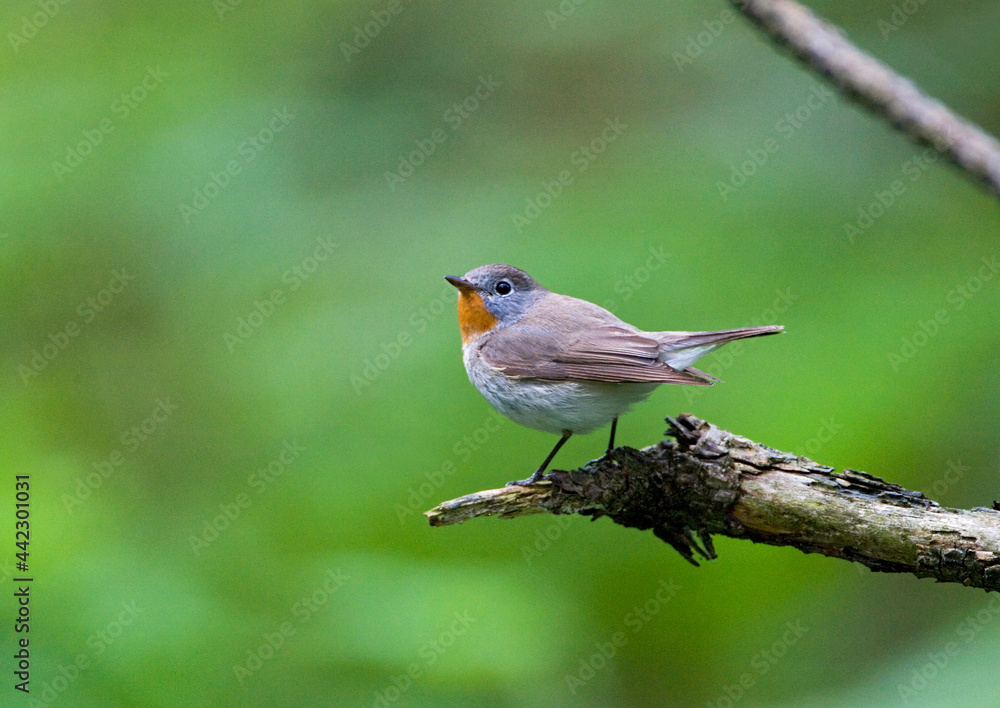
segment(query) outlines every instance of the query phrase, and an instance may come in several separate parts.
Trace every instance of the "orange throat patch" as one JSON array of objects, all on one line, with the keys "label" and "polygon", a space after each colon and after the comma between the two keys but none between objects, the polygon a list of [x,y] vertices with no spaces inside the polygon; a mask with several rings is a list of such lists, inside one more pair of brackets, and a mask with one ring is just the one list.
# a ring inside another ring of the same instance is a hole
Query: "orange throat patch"
[{"label": "orange throat patch", "polygon": [[486,308],[481,296],[476,292],[463,290],[459,292],[458,305],[458,316],[463,345],[467,344],[481,335],[493,330],[499,321]]}]

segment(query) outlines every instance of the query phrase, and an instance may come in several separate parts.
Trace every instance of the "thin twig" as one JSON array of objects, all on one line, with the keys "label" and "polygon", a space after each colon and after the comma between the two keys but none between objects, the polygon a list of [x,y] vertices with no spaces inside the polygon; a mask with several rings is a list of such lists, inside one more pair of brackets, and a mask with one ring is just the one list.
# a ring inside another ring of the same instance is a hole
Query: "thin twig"
[{"label": "thin twig", "polygon": [[1000,196],[1000,142],[990,134],[956,114],[943,104],[924,93],[913,83],[850,42],[839,29],[792,0],[729,0],[732,4],[758,25],[772,40],[789,51],[852,98],[918,142],[932,146],[964,171],[987,186],[995,194]]}]

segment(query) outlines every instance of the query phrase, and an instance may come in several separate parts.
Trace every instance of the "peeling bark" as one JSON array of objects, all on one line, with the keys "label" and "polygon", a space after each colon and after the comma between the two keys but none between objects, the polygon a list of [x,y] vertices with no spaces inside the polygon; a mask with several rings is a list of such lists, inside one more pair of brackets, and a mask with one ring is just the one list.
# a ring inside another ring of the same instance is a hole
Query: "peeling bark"
[{"label": "peeling bark", "polygon": [[711,559],[716,557],[711,541],[712,534],[798,548],[802,551],[859,562],[878,572],[906,573],[991,590],[1000,590],[1000,511],[979,507],[969,510],[945,508],[921,494],[851,468],[840,472],[803,457],[779,451],[721,429],[689,414],[669,420],[671,440],[643,449],[617,448],[612,455],[573,471],[555,471],[535,485],[482,491],[444,503],[425,513],[432,527],[460,523],[477,516],[498,515],[504,518],[535,513],[578,514],[594,517],[607,516],[620,525],[652,531],[696,566],[695,554]]}]

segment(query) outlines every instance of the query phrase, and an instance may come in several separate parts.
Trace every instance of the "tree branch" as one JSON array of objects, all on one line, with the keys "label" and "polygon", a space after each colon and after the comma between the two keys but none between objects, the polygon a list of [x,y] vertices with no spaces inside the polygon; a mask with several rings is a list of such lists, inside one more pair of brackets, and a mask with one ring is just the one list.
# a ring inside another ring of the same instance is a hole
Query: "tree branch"
[{"label": "tree branch", "polygon": [[784,47],[819,74],[829,80],[843,92],[918,142],[932,146],[960,168],[988,187],[995,195],[1000,195],[1000,143],[988,133],[952,112],[948,107],[924,93],[911,82],[851,43],[837,27],[826,22],[793,0],[729,0],[777,44]]},{"label": "tree branch", "polygon": [[607,516],[622,526],[651,530],[695,565],[694,554],[715,559],[711,533],[796,549],[859,562],[878,572],[903,572],[1000,592],[1000,511],[978,507],[971,510],[947,509],[918,493],[848,468],[841,473],[803,457],[778,451],[723,430],[686,413],[670,423],[669,434],[677,439],[640,450],[617,448],[611,457],[594,461],[577,470],[553,472],[546,480],[528,487],[515,486],[479,492],[440,504],[425,514],[432,526],[456,524],[478,516],[498,515],[504,518],[537,513],[578,514],[595,517]]}]

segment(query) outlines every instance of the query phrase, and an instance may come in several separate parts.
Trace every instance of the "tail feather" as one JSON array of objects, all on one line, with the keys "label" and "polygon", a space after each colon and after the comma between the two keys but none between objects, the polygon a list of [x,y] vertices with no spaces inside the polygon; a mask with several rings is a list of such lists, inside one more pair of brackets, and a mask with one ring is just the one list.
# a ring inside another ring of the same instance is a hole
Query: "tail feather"
[{"label": "tail feather", "polygon": [[783,332],[783,326],[777,325],[762,326],[716,331],[694,332],[659,332],[659,341],[664,348],[669,351],[709,345],[720,345],[740,339],[775,334]]},{"label": "tail feather", "polygon": [[696,332],[657,332],[661,348],[659,359],[675,369],[684,370],[712,381],[719,380],[691,367],[701,357],[729,342],[745,338],[774,334],[782,332],[784,327],[777,325],[771,325],[718,331]]},{"label": "tail feather", "polygon": [[717,383],[724,383],[723,380],[717,378],[705,372],[690,366],[688,366],[683,370],[686,372],[707,380],[712,384]]}]

